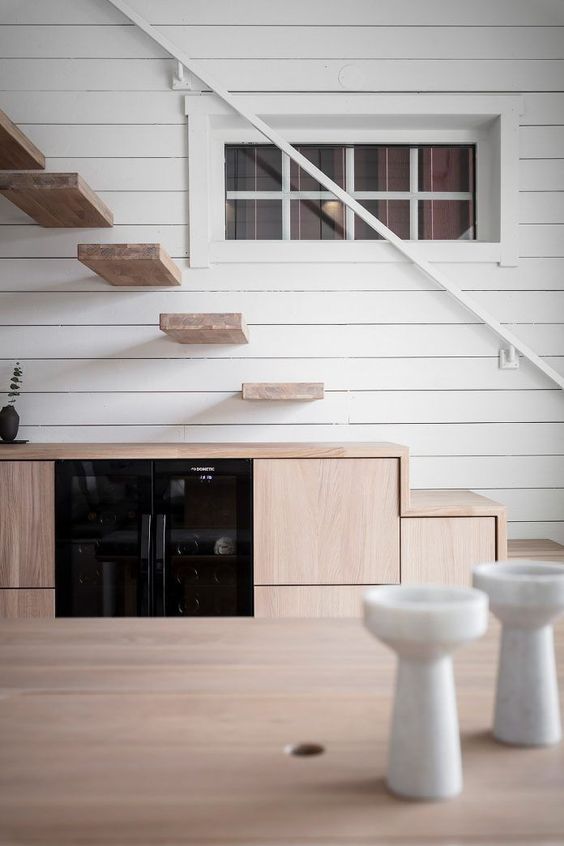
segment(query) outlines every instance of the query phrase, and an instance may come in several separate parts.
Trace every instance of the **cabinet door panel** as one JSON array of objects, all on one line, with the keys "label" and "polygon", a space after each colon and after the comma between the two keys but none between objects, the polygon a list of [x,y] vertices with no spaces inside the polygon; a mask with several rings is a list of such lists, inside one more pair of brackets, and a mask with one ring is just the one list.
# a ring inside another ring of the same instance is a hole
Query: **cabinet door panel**
[{"label": "cabinet door panel", "polygon": [[54,463],[37,461],[1,461],[0,466],[0,588],[31,587],[54,588]]},{"label": "cabinet door panel", "polygon": [[399,581],[399,461],[395,459],[262,459],[254,461],[254,541],[255,585],[358,584],[395,583]]},{"label": "cabinet door panel", "polygon": [[496,560],[496,517],[447,517],[443,518],[429,517],[420,518],[403,518],[401,534],[402,551],[401,564],[401,583],[434,583],[454,585],[471,585],[471,568],[477,563]]},{"label": "cabinet door panel", "polygon": [[307,586],[259,586],[255,588],[255,617],[360,617],[362,613],[362,596],[369,587],[362,585],[311,585]]},{"label": "cabinet door panel", "polygon": [[55,614],[54,590],[50,589],[0,589],[0,618],[53,618]]}]

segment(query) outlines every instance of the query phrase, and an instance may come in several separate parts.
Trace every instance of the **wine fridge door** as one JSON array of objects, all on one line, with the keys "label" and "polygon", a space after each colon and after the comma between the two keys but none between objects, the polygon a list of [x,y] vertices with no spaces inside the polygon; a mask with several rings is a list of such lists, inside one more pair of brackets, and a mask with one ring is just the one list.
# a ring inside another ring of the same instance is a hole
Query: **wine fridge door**
[{"label": "wine fridge door", "polygon": [[151,462],[138,460],[103,460],[85,461],[56,461],[56,616],[85,617],[143,616],[151,613],[152,573],[151,563],[152,523],[151,509],[152,469]]},{"label": "wine fridge door", "polygon": [[247,459],[198,460],[155,461],[154,485],[155,489],[154,513],[155,525],[155,613],[170,616],[250,616],[253,612],[253,592],[251,534],[251,461]]}]

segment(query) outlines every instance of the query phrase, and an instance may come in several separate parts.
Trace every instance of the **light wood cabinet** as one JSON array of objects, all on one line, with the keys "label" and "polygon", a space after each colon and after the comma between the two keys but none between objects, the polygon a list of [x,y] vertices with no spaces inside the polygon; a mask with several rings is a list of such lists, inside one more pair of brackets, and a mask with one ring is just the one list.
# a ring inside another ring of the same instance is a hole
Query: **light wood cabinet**
[{"label": "light wood cabinet", "polygon": [[399,459],[300,458],[296,459],[256,459],[254,463],[254,579],[256,585],[349,585],[399,582]]},{"label": "light wood cabinet", "polygon": [[0,466],[0,588],[54,588],[54,463],[38,461],[1,461]]},{"label": "light wood cabinet", "polygon": [[418,583],[438,583],[452,585],[471,585],[471,569],[477,563],[496,560],[496,517],[437,517],[403,518],[401,530],[401,584]]},{"label": "light wood cabinet", "polygon": [[55,617],[55,589],[0,589],[0,618],[30,618]]},{"label": "light wood cabinet", "polygon": [[362,613],[362,596],[369,586],[361,585],[318,585],[314,586],[259,586],[255,588],[255,617],[359,617]]}]

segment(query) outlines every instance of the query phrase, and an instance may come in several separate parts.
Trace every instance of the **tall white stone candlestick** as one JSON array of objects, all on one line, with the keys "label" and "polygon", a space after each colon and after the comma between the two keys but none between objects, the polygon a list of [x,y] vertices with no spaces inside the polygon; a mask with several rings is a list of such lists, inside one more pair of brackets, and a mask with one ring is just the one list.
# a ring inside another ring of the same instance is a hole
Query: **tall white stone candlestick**
[{"label": "tall white stone candlestick", "polygon": [[451,654],[457,647],[480,636],[487,630],[488,604],[486,595],[474,589],[425,585],[421,586],[387,586],[369,590],[364,597],[364,616],[366,628],[399,655],[389,754],[387,780],[389,789],[399,796],[423,800],[445,799],[457,795],[463,789],[459,730]]},{"label": "tall white stone candlestick", "polygon": [[564,566],[526,560],[477,565],[473,571],[473,584],[488,594],[492,611],[502,623],[493,733],[497,739],[508,744],[523,746],[544,746],[558,743],[562,735],[554,650],[552,622],[564,611]]}]

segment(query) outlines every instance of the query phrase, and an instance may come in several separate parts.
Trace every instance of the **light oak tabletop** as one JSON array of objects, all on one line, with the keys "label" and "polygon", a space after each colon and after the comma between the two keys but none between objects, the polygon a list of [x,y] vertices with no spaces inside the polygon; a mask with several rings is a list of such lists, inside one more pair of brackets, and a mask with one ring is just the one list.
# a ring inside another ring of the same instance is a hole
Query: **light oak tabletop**
[{"label": "light oak tabletop", "polygon": [[[515,749],[496,744],[489,735],[498,632],[493,623],[486,638],[459,651],[455,660],[463,749],[465,789],[459,799],[423,804],[395,800],[386,791],[383,781],[395,660],[353,620],[271,620],[80,619],[1,621],[0,628],[0,842],[4,844],[220,844],[332,844],[372,844],[461,846],[469,844],[561,844],[564,840],[564,746],[545,749]],[[293,757],[284,748],[301,742],[321,743],[326,752],[314,757]],[[560,675],[564,678],[564,627],[556,633]]]}]

